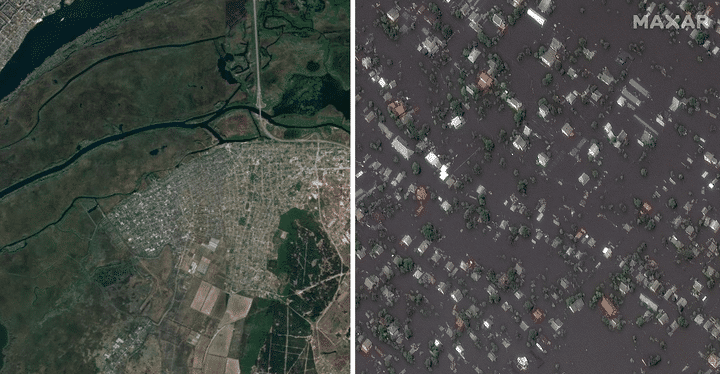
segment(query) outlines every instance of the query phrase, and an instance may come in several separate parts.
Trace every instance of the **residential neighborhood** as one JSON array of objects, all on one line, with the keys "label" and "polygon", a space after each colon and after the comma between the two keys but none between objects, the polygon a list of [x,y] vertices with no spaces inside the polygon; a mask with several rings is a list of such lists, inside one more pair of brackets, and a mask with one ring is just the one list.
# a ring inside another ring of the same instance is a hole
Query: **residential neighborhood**
[{"label": "residential neighborhood", "polygon": [[[454,1],[357,4],[356,57],[356,323],[356,368],[358,373],[415,373],[419,372],[488,373],[525,372],[550,373],[717,373],[720,330],[720,304],[715,286],[718,276],[718,182],[720,175],[717,116],[720,112],[719,79],[715,76],[720,40],[716,4],[695,2],[513,0],[505,2]],[[633,26],[633,19],[645,17],[703,19],[697,26],[662,30]]]}]

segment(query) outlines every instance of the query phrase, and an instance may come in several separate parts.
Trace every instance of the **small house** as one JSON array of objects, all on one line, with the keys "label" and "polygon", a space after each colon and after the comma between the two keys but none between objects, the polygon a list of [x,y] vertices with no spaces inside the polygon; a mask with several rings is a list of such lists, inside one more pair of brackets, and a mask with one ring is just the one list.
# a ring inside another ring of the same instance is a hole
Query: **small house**
[{"label": "small house", "polygon": [[590,178],[586,173],[582,173],[578,180],[583,186],[590,180]]},{"label": "small house", "polygon": [[601,308],[603,313],[607,318],[612,319],[616,317],[618,313],[618,311],[616,307],[612,301],[608,298],[604,296],[603,297],[600,303]]},{"label": "small house", "polygon": [[487,91],[492,87],[494,80],[487,72],[484,71],[479,74],[478,81],[478,86],[481,90],[486,91]]},{"label": "small house", "polygon": [[574,313],[581,311],[584,305],[584,301],[581,299],[583,298],[579,298],[573,302],[569,307],[570,311]]},{"label": "small house", "polygon": [[387,18],[392,22],[396,22],[398,19],[400,15],[398,9],[396,8],[392,8],[391,10],[386,13],[387,14]]},{"label": "small house", "polygon": [[513,146],[518,150],[521,151],[525,151],[527,147],[527,141],[521,136],[519,134],[513,142]]}]

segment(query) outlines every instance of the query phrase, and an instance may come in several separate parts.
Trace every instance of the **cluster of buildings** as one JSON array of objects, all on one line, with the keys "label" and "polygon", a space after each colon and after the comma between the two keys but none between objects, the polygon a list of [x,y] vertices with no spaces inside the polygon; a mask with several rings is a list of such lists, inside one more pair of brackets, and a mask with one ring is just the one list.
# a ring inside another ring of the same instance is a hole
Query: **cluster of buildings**
[{"label": "cluster of buildings", "polygon": [[[561,186],[571,184],[581,197],[579,201],[563,196],[561,205],[552,207],[543,199],[533,208],[513,194],[487,190],[485,180],[469,192],[455,193],[457,162],[466,160],[453,152],[444,152],[429,139],[422,139],[413,146],[400,134],[396,134],[378,119],[378,111],[369,106],[363,112],[364,119],[390,141],[392,152],[411,162],[421,154],[433,177],[442,180],[431,202],[449,214],[456,208],[447,195],[468,196],[487,195],[503,203],[507,210],[494,211],[493,222],[484,222],[483,232],[496,241],[515,228],[511,222],[552,220],[556,231],[578,221],[593,197],[599,195],[608,172],[589,169],[599,168],[610,152],[624,154],[628,146],[636,143],[646,151],[676,122],[674,111],[689,102],[681,97],[671,97],[669,109],[659,110],[650,103],[658,98],[653,85],[639,76],[627,77],[630,55],[621,50],[614,59],[618,66],[601,66],[594,72],[572,66],[566,70],[568,89],[561,85],[556,104],[573,108],[580,100],[603,113],[595,127],[599,140],[585,133],[589,121],[583,117],[555,122],[553,103],[540,103],[533,119],[518,127],[509,140],[512,155],[523,163],[525,155],[530,154],[539,174]],[[624,242],[598,245],[601,229],[581,227],[554,237],[545,226],[531,229],[527,245],[535,248],[543,242],[556,251],[571,269],[547,295],[553,309],[544,310],[536,307],[526,316],[516,319],[517,326],[526,333],[538,325],[549,327],[532,342],[538,351],[545,353],[554,348],[553,341],[564,335],[568,319],[576,313],[586,313],[588,300],[574,295],[582,286],[582,280],[600,274],[615,263],[611,258],[617,256],[622,271],[627,267],[630,278],[618,282],[614,291],[597,298],[597,311],[610,328],[620,330],[625,323],[617,299],[633,300],[644,306],[642,320],[662,326],[670,337],[681,326],[674,309],[682,309],[710,300],[701,280],[692,279],[690,288],[668,283],[642,261],[622,257]],[[438,309],[452,309],[453,315],[459,316],[466,311],[481,310],[471,289],[484,289],[489,297],[502,295],[493,283],[480,287],[483,278],[473,271],[474,261],[468,258],[453,258],[437,243],[419,238],[411,231],[393,234],[401,238],[394,251],[379,243],[357,249],[358,262],[377,261],[376,271],[369,271],[358,278],[363,292],[376,293],[390,306],[398,296],[390,280],[396,273],[392,259],[411,255],[416,262],[411,276]],[[712,236],[720,230],[720,224],[711,209],[708,199],[696,197],[669,218],[676,232],[667,239],[677,249],[688,249],[695,257],[706,256],[711,259],[718,255],[717,242],[711,237],[704,243],[694,241],[700,228]],[[391,164],[370,152],[358,160],[358,186],[370,178],[378,183],[357,190],[357,201],[367,202],[382,182],[395,188],[384,191],[391,202],[417,201],[416,191],[424,188],[401,171],[403,163]],[[394,7],[386,14],[391,21],[417,20],[419,25],[417,52],[432,59],[448,45],[428,27],[433,19],[423,4],[411,8]],[[689,177],[703,179],[702,195],[717,187],[719,162],[716,153],[703,138],[696,141],[703,152],[684,155],[676,159],[679,167],[694,166]],[[383,96],[389,113],[401,120],[406,115],[410,98],[394,98],[392,92],[403,82],[396,82],[384,68],[370,63],[372,57],[364,56],[362,75],[367,74]],[[468,353],[463,344],[452,339],[464,326],[461,318],[457,324],[439,324],[433,332],[434,347],[447,347],[443,354],[451,363],[451,370],[463,364]],[[482,13],[477,1],[462,1],[455,7],[462,15],[460,22],[467,23],[476,33],[494,25],[500,34],[509,32],[506,20],[494,13]],[[677,194],[675,187],[681,178],[673,175],[647,191],[647,195],[637,212],[658,224],[664,217],[652,206]],[[461,88],[471,95],[480,92],[486,93],[498,87],[495,62],[490,60],[487,68],[476,69],[470,83]],[[538,56],[539,63],[552,73],[568,52],[561,35],[546,39],[549,48]],[[543,0],[528,6],[525,14],[542,29],[554,7],[553,0]],[[499,305],[503,312],[513,315],[529,297],[519,292],[503,294]],[[388,354],[367,332],[357,340],[364,355],[384,357]],[[494,328],[493,315],[482,316],[483,335],[491,335],[506,348],[513,343]],[[693,318],[713,339],[720,337],[719,320],[699,314]],[[614,222],[602,211],[596,216],[606,220],[623,236],[633,235],[638,227],[632,222]],[[443,121],[443,128],[466,132],[470,120],[461,115],[451,115]],[[524,372],[538,359],[528,354],[512,358],[516,368]],[[380,220],[356,214],[359,223],[377,231],[385,228]],[[482,46],[465,49],[467,60],[475,68],[482,55]],[[403,342],[400,325],[390,324],[387,328],[392,340],[398,344]],[[505,103],[516,112],[525,107],[505,90]],[[592,61],[598,52],[582,46],[580,56]],[[575,173],[566,179],[553,173],[559,165]],[[719,359],[714,354],[702,356],[713,369],[718,367]],[[694,204],[702,207],[702,217],[687,218]],[[378,322],[374,315],[366,313],[366,327]],[[468,331],[471,341],[483,341],[476,331]],[[607,109],[609,102],[623,117],[619,119]],[[498,353],[489,350],[487,357],[492,363],[498,359]],[[708,279],[717,278],[711,266],[705,274]],[[514,0],[513,7],[523,6],[523,0]],[[712,42],[702,45],[712,54]],[[591,166],[585,170],[579,170],[578,164]],[[656,6],[653,2],[648,6],[650,14]],[[622,68],[621,77],[612,74]]]},{"label": "cluster of buildings", "polygon": [[47,15],[52,14],[60,8],[59,2],[50,0],[9,0],[0,4],[0,70],[4,67],[18,49],[28,32]]},{"label": "cluster of buildings", "polygon": [[136,351],[142,347],[152,328],[151,322],[147,319],[136,319],[137,327],[127,333],[121,334],[114,339],[109,345],[104,347],[105,353],[102,354],[103,372],[111,374],[122,373],[128,358]]}]

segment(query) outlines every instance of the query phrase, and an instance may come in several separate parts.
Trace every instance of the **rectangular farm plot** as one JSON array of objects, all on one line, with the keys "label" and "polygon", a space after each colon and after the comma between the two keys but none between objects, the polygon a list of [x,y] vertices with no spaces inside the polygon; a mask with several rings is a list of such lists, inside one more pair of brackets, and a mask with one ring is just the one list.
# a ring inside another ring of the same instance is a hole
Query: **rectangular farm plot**
[{"label": "rectangular farm plot", "polygon": [[208,354],[214,355],[222,357],[227,357],[229,351],[230,345],[234,330],[233,324],[230,324],[223,327],[217,334],[211,342],[208,350]]},{"label": "rectangular farm plot", "polygon": [[235,359],[228,358],[226,362],[226,365],[225,374],[240,374],[239,360]]},{"label": "rectangular farm plot", "polygon": [[198,311],[201,311],[201,309],[209,292],[213,286],[206,282],[202,281],[198,289],[191,305],[191,308]]},{"label": "rectangular farm plot", "polygon": [[208,355],[206,359],[204,370],[204,374],[222,374],[225,372],[226,362],[226,358],[212,355]]},{"label": "rectangular farm plot", "polygon": [[197,369],[201,369],[203,366],[203,361],[205,354],[205,350],[198,347],[194,350],[193,363],[193,368]]},{"label": "rectangular farm plot", "polygon": [[200,370],[203,368],[205,353],[210,343],[210,338],[206,337],[208,336],[201,335],[201,337],[198,344],[195,348],[193,358],[193,368]]},{"label": "rectangular farm plot", "polygon": [[252,303],[252,299],[247,297],[241,296],[233,293],[230,297],[226,311],[226,313],[223,319],[225,321],[234,322],[246,317],[248,313]]},{"label": "rectangular farm plot", "polygon": [[212,311],[220,293],[220,289],[214,286],[213,286],[207,296],[200,312],[204,314],[209,316]]},{"label": "rectangular farm plot", "polygon": [[206,274],[210,263],[211,261],[207,258],[203,256],[199,265],[198,264],[197,272],[201,273],[202,274]]}]

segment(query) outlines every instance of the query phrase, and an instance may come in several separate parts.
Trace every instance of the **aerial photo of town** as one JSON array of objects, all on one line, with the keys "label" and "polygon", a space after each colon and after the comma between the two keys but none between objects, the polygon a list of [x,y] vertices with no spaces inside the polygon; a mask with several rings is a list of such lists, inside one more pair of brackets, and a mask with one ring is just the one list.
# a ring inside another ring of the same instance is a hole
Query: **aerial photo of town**
[{"label": "aerial photo of town", "polygon": [[48,1],[12,0],[0,2],[0,286],[0,373],[110,373],[229,374],[270,373],[350,373],[351,242],[350,77],[350,2],[346,0],[68,0]]},{"label": "aerial photo of town", "polygon": [[720,108],[720,3],[713,1],[581,0],[438,0],[356,2],[356,83],[355,234],[356,373],[370,373],[719,373],[720,364],[720,306],[718,246],[720,226],[720,138],[718,131]]}]

